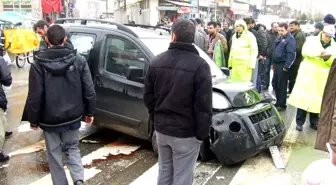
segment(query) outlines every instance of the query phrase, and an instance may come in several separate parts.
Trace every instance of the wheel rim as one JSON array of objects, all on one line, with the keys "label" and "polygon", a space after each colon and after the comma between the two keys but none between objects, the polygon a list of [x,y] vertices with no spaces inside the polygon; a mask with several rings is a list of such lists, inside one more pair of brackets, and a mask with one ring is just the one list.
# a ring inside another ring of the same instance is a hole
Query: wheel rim
[{"label": "wheel rim", "polygon": [[17,67],[22,68],[25,66],[26,60],[26,55],[25,54],[21,54],[16,56],[16,61]]}]

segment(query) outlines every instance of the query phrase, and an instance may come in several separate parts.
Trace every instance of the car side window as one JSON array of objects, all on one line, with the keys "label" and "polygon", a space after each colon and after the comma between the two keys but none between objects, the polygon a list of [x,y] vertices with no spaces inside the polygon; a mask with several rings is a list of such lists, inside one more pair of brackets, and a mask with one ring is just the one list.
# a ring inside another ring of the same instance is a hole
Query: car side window
[{"label": "car side window", "polygon": [[79,33],[74,32],[70,33],[70,38],[69,38],[72,44],[77,51],[77,53],[85,57],[87,61],[89,58],[90,52],[93,48],[95,42],[96,36],[93,34],[83,33]]},{"label": "car side window", "polygon": [[107,38],[105,51],[105,58],[104,69],[108,72],[122,76],[127,78],[131,80],[129,76],[130,74],[137,75],[137,78],[141,78],[144,77],[144,72],[146,61],[145,56],[141,50],[136,46],[130,42],[125,39],[110,37],[112,38]]}]

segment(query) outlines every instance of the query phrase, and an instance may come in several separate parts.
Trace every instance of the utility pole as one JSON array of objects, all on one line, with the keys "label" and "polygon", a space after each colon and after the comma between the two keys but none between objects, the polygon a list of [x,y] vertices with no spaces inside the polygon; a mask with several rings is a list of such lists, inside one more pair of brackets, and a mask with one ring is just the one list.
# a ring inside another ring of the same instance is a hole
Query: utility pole
[{"label": "utility pole", "polygon": [[266,16],[267,12],[267,0],[264,0],[264,13]]},{"label": "utility pole", "polygon": [[108,0],[106,0],[106,18],[108,18]]}]

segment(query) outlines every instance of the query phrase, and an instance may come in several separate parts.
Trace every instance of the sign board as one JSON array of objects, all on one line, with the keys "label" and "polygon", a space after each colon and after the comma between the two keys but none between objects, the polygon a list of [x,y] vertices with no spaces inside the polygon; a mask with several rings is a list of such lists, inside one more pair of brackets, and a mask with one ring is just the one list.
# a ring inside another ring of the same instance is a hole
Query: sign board
[{"label": "sign board", "polygon": [[216,0],[216,3],[218,3],[218,6],[221,7],[231,7],[232,1],[233,0]]},{"label": "sign board", "polygon": [[190,4],[194,7],[197,7],[198,5],[198,0],[190,0]]},{"label": "sign board", "polygon": [[177,11],[178,9],[178,7],[169,7],[163,6],[159,6],[158,5],[157,10],[161,10],[172,11]]},{"label": "sign board", "polygon": [[180,7],[177,12],[183,14],[187,14],[191,13],[191,7]]}]

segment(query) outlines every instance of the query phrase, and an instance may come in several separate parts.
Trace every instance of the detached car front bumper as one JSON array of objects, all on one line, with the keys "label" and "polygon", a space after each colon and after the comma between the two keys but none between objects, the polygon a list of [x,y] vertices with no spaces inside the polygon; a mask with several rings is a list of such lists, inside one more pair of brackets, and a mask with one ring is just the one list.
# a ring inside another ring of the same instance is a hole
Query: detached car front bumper
[{"label": "detached car front bumper", "polygon": [[243,161],[267,149],[271,146],[281,144],[284,138],[286,132],[286,128],[280,115],[275,107],[269,103],[260,103],[252,107],[239,109],[229,112],[222,112],[214,115],[212,126],[210,133],[210,149],[216,156],[220,163],[229,165]]}]

